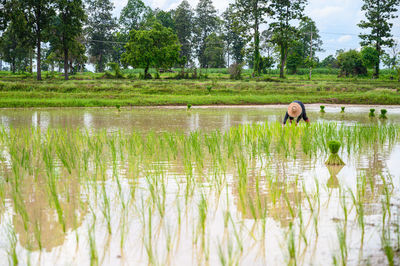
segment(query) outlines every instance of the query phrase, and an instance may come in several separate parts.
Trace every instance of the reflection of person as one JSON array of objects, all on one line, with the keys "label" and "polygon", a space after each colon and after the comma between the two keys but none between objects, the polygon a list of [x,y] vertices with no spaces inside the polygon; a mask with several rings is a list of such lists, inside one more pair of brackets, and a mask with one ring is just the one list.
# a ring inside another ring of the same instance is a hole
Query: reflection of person
[{"label": "reflection of person", "polygon": [[284,126],[289,118],[291,123],[296,118],[297,118],[296,125],[301,119],[305,119],[303,120],[308,123],[310,122],[306,114],[306,112],[305,107],[303,103],[299,101],[294,101],[289,105],[288,110],[286,113],[283,123]]}]

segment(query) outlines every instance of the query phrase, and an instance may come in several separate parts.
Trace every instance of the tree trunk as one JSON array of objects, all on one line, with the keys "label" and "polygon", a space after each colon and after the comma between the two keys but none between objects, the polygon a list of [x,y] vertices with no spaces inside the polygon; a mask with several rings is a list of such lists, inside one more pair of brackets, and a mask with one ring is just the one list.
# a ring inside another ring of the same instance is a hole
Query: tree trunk
[{"label": "tree trunk", "polygon": [[65,80],[68,80],[69,78],[69,71],[68,56],[68,49],[66,48],[64,48],[64,70]]},{"label": "tree trunk", "polygon": [[380,64],[381,48],[380,46],[377,42],[376,49],[378,53],[378,57],[377,64],[375,66],[374,76],[377,80],[379,78],[380,70]]},{"label": "tree trunk", "polygon": [[285,49],[283,43],[281,46],[281,58],[280,73],[280,78],[284,78],[286,76],[284,76],[285,60]]},{"label": "tree trunk", "polygon": [[40,34],[40,30],[37,37],[37,80],[40,81],[42,80],[41,71],[41,45]]},{"label": "tree trunk", "polygon": [[33,56],[32,49],[29,53],[29,57],[30,63],[29,61],[30,66],[29,71],[32,75],[33,69]]},{"label": "tree trunk", "polygon": [[255,19],[254,30],[254,49],[255,47],[254,56],[254,75],[258,77],[260,76],[260,55],[259,46],[260,42],[259,29],[259,25],[258,6],[258,1],[254,1],[254,15]]}]

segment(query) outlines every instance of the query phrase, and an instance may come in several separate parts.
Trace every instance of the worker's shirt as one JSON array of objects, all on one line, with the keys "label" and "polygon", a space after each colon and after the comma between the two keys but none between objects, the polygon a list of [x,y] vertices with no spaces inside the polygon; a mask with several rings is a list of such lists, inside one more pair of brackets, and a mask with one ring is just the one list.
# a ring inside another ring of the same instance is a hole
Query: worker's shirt
[{"label": "worker's shirt", "polygon": [[[297,119],[297,124],[301,119],[305,119],[303,120],[306,121],[308,120],[308,116],[307,118],[305,107],[303,103],[299,101],[294,101],[294,102],[299,104],[300,105],[302,109],[302,113],[301,114]],[[286,124],[287,120],[290,119],[290,121],[293,121],[294,118],[289,116],[288,112],[287,111],[284,119],[283,124]]]}]

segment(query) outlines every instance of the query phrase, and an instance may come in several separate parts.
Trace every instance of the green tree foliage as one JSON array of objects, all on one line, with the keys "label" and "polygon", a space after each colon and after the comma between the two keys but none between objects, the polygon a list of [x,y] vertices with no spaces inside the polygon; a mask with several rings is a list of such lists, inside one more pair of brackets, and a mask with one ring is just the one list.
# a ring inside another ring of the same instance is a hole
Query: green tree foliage
[{"label": "green tree foliage", "polygon": [[169,11],[165,11],[160,9],[156,9],[154,10],[155,18],[162,26],[172,29],[175,33],[175,25],[173,17],[174,10]]},{"label": "green tree foliage", "polygon": [[104,72],[106,65],[110,59],[113,49],[113,33],[116,27],[116,23],[114,18],[111,13],[114,7],[110,0],[87,0],[88,27],[87,28],[89,45],[89,49],[90,61],[95,64],[97,72]]},{"label": "green tree foliage", "polygon": [[180,4],[176,9],[173,16],[174,23],[177,36],[181,45],[181,50],[180,54],[182,58],[187,59],[181,61],[185,64],[192,61],[193,48],[192,47],[192,38],[194,18],[194,14],[189,4],[186,0],[183,0]]},{"label": "green tree foliage", "polygon": [[275,44],[279,46],[280,58],[280,77],[284,79],[284,70],[288,54],[288,51],[294,40],[298,38],[299,34],[298,29],[291,24],[292,21],[302,19],[304,16],[304,9],[307,3],[307,0],[272,0],[271,4],[273,23],[270,24],[270,31],[273,32],[272,40]]},{"label": "green tree foliage", "polygon": [[350,50],[348,51],[339,53],[337,60],[338,60],[338,64],[340,69],[340,74],[347,77],[351,75],[354,76],[362,75],[366,75],[367,73],[367,69],[364,64],[362,58],[361,53],[355,50]]},{"label": "green tree foliage", "polygon": [[41,46],[42,42],[46,42],[49,40],[50,32],[50,24],[51,20],[55,13],[54,10],[54,0],[25,0],[22,5],[23,7],[23,14],[24,12],[27,25],[31,29],[27,31],[32,33],[32,37],[36,45],[37,80],[42,80],[41,71],[41,57],[42,53],[41,50]]},{"label": "green tree foliage", "polygon": [[225,67],[224,48],[224,41],[222,36],[219,36],[215,33],[213,33],[207,37],[206,42],[206,46],[204,54],[206,59],[208,63],[208,67],[215,68],[221,68]]},{"label": "green tree foliage", "polygon": [[252,30],[253,40],[253,55],[254,75],[259,76],[261,72],[260,65],[261,60],[260,47],[260,27],[265,21],[265,15],[272,13],[269,7],[270,3],[270,0],[236,0],[235,4],[238,9],[238,16],[242,19],[248,30]]},{"label": "green tree foliage", "polygon": [[54,17],[52,22],[53,30],[52,38],[50,39],[53,47],[57,50],[63,55],[64,65],[64,70],[65,80],[68,80],[70,56],[71,50],[75,48],[76,52],[77,51],[81,50],[77,48],[80,46],[77,42],[77,37],[81,35],[83,31],[83,24],[86,18],[86,16],[83,4],[81,0],[76,0],[72,1],[68,0],[55,0],[55,6],[57,13]]},{"label": "green tree foliage", "polygon": [[362,7],[362,11],[365,11],[366,20],[362,20],[358,25],[361,29],[367,29],[371,32],[358,35],[362,39],[361,46],[366,46],[373,45],[378,53],[378,60],[375,65],[375,69],[374,74],[377,79],[379,77],[380,67],[380,58],[383,53],[383,47],[386,46],[390,47],[394,44],[393,36],[391,32],[393,25],[390,21],[398,17],[397,13],[400,2],[399,0],[363,0],[364,3]]},{"label": "green tree foliage", "polygon": [[236,64],[241,64],[244,59],[244,50],[247,42],[245,34],[246,30],[240,20],[238,11],[235,5],[230,4],[223,14],[223,25],[224,39],[226,43],[226,49],[228,61],[228,67],[230,64],[229,60],[231,56]]},{"label": "green tree foliage", "polygon": [[3,4],[3,8],[1,11],[2,21],[0,27],[3,31],[0,40],[0,58],[11,65],[11,70],[13,73],[17,70],[26,70],[28,58],[30,59],[33,54],[33,50],[31,28],[27,24],[26,18],[24,12],[22,2],[14,0],[12,1],[5,1]]},{"label": "green tree foliage", "polygon": [[316,26],[315,22],[311,19],[307,17],[302,20],[301,20],[298,28],[300,35],[300,43],[302,47],[303,53],[303,62],[307,61],[307,57],[311,57],[316,58],[316,52],[320,52],[323,51],[322,47],[323,43],[317,27]]},{"label": "green tree foliage", "polygon": [[368,68],[372,68],[376,66],[377,62],[379,62],[379,54],[377,50],[373,47],[368,46],[364,47],[363,47],[361,51],[362,61],[363,59],[363,64]]},{"label": "green tree foliage", "polygon": [[130,38],[125,47],[126,51],[122,56],[123,60],[126,64],[135,68],[144,68],[145,74],[145,78],[151,77],[148,71],[150,67],[161,68],[171,68],[174,64],[179,63],[179,58],[180,46],[177,35],[170,29],[163,26],[156,22],[150,30],[132,30],[130,33]]},{"label": "green tree foliage", "polygon": [[196,8],[196,15],[195,20],[194,35],[196,46],[197,57],[201,67],[205,68],[209,67],[208,61],[205,55],[206,43],[207,38],[214,32],[218,30],[218,22],[217,11],[213,5],[212,0],[200,0]]},{"label": "green tree foliage", "polygon": [[328,56],[320,62],[319,66],[320,65],[321,67],[328,68],[338,68],[339,66],[338,67],[338,62],[335,56],[331,55]]},{"label": "green tree foliage", "polygon": [[305,50],[303,49],[303,45],[301,41],[297,41],[293,41],[292,46],[289,50],[287,58],[286,66],[290,74],[296,74],[297,70],[300,66],[304,66],[305,60]]},{"label": "green tree foliage", "polygon": [[143,1],[139,0],[128,0],[127,5],[122,9],[119,20],[119,23],[121,27],[121,30],[123,33],[128,35],[131,30],[140,30],[146,23],[149,17],[153,15],[151,8],[145,5]]}]

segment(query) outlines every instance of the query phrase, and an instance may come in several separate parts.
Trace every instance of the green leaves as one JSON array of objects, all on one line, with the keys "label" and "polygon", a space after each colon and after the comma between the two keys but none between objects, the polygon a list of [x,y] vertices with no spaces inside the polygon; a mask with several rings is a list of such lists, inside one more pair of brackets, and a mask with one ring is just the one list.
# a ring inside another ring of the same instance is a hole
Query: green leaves
[{"label": "green leaves", "polygon": [[164,27],[156,22],[150,30],[132,30],[130,33],[130,39],[125,47],[126,51],[122,56],[124,62],[129,65],[135,68],[145,68],[145,79],[147,75],[149,67],[162,68],[169,68],[179,61],[180,46],[177,35],[173,33],[171,29]]}]

